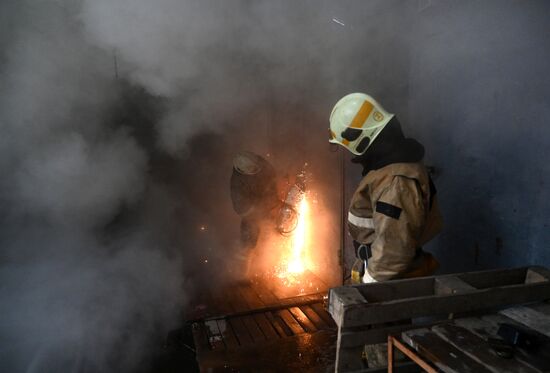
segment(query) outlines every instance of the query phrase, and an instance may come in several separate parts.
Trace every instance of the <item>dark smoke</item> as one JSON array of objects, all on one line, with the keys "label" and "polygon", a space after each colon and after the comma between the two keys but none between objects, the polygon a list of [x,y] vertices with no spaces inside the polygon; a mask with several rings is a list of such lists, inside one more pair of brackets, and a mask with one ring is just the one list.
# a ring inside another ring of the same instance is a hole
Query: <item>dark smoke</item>
[{"label": "dark smoke", "polygon": [[[0,245],[1,249],[0,276],[0,366],[10,372],[109,371],[147,370],[147,360],[168,331],[183,324],[187,301],[202,290],[231,280],[239,273],[231,267],[231,253],[237,244],[238,218],[231,212],[228,189],[232,155],[241,148],[272,155],[283,176],[292,176],[306,160],[305,149],[322,145],[327,158],[324,136],[308,141],[307,127],[315,130],[324,116],[301,105],[303,95],[316,99],[324,95],[318,83],[319,76],[332,74],[329,64],[310,66],[322,58],[329,62],[328,44],[304,45],[305,38],[315,36],[316,25],[302,19],[320,11],[310,4],[297,5],[295,15],[279,4],[242,1],[236,3],[161,1],[54,1],[4,1],[0,8],[2,16],[0,69],[0,167],[3,175],[0,181]],[[314,15],[313,22],[328,22]],[[324,32],[333,32],[330,22]]]},{"label": "dark smoke", "polygon": [[[400,117],[406,134],[422,141],[427,147],[427,162],[442,171],[438,183],[447,230],[434,245],[450,268],[471,266],[470,250],[480,238],[483,260],[490,262],[495,234],[504,239],[503,264],[515,263],[513,259],[548,261],[548,230],[539,228],[537,220],[548,220],[548,165],[532,161],[547,153],[548,84],[547,59],[548,4],[543,1],[465,1],[443,0],[316,1],[46,0],[2,0],[0,10],[0,368],[10,372],[121,371],[148,370],[148,358],[169,331],[182,325],[188,301],[205,290],[230,281],[239,271],[231,266],[231,254],[238,243],[238,219],[231,210],[228,187],[232,154],[243,149],[269,155],[282,177],[290,177],[307,161],[312,172],[321,207],[333,213],[322,225],[317,247],[319,258],[329,258],[324,268],[335,268],[340,236],[341,153],[332,152],[327,144],[327,117],[338,98],[353,91],[367,91]],[[346,169],[348,194],[359,179],[360,170]],[[517,194],[527,186],[527,206]],[[337,282],[341,275],[335,270],[329,282]],[[515,159],[510,148],[524,149]]]}]

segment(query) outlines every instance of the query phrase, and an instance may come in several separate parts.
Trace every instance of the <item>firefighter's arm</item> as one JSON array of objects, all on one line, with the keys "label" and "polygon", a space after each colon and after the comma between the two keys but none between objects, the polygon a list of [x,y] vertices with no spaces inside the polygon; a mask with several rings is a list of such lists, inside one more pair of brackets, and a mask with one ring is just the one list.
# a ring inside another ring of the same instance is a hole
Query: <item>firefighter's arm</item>
[{"label": "firefighter's arm", "polygon": [[367,185],[360,185],[354,196],[352,205],[351,205],[347,216],[349,232],[354,241],[360,244],[363,244],[369,241],[369,235],[372,234],[372,230],[374,226],[373,220],[371,215],[369,190]]},{"label": "firefighter's arm", "polygon": [[365,276],[366,280],[370,278],[376,281],[383,281],[392,279],[407,271],[415,256],[419,238],[422,232],[422,228],[425,217],[425,209],[420,188],[416,180],[402,176],[394,176],[390,185],[382,191],[379,197],[372,201],[373,209],[373,220],[375,236],[371,246],[372,257],[368,260],[368,267]]}]

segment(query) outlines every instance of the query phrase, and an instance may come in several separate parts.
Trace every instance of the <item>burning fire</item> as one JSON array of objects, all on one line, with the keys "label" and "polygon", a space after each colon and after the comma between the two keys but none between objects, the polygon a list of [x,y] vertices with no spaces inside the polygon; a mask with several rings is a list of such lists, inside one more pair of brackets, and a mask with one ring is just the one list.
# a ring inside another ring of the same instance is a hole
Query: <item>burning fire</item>
[{"label": "burning fire", "polygon": [[309,205],[307,200],[304,195],[300,202],[298,212],[298,223],[292,237],[289,256],[287,264],[287,273],[298,274],[303,273],[305,269],[305,250],[308,242]]},{"label": "burning fire", "polygon": [[281,279],[284,285],[290,287],[296,286],[303,287],[303,281],[302,276],[306,270],[310,269],[309,266],[308,252],[310,244],[309,238],[311,229],[310,205],[306,194],[304,194],[298,205],[298,222],[296,227],[292,234],[285,243],[281,259],[281,264],[278,268],[277,273],[277,277]]}]

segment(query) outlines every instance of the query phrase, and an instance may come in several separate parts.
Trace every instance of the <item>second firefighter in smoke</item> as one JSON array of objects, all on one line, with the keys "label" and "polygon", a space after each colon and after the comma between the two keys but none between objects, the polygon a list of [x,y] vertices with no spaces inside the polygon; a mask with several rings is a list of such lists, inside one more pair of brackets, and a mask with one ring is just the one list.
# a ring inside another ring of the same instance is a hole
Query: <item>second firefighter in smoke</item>
[{"label": "second firefighter in smoke", "polygon": [[[245,277],[250,279],[253,259],[256,254],[256,247],[261,234],[271,231],[283,236],[290,235],[296,228],[298,224],[298,206],[304,197],[306,185],[305,178],[305,171],[302,169],[295,178],[295,182],[291,184],[286,183],[285,187],[280,186],[282,180],[278,177],[274,168],[266,159],[255,153],[244,151],[237,154],[233,160],[233,171],[231,176],[230,187],[231,197],[234,210],[241,217],[240,230],[240,249],[236,259],[246,264]],[[283,198],[278,197],[282,190]]]}]

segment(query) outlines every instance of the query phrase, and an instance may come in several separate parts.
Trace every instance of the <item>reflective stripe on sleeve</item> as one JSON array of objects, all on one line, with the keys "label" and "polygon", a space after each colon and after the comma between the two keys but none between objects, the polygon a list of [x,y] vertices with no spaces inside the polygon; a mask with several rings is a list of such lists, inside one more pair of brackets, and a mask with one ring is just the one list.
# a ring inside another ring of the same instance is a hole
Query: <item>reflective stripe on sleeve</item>
[{"label": "reflective stripe on sleeve", "polygon": [[363,218],[353,215],[350,211],[348,214],[348,221],[352,224],[358,227],[374,229],[374,222],[372,218]]}]

